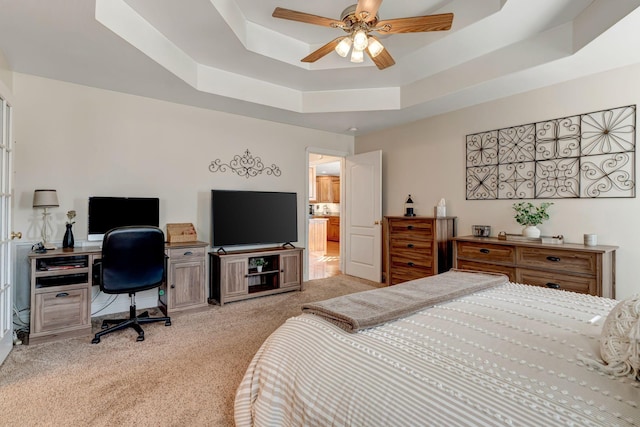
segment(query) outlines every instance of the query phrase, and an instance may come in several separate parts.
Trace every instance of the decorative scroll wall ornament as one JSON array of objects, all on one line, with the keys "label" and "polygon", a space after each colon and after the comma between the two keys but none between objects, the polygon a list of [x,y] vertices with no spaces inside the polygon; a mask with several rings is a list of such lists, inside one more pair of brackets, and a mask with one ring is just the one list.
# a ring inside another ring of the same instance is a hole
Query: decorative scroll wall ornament
[{"label": "decorative scroll wall ornament", "polygon": [[511,199],[606,198],[635,198],[635,145],[636,105],[622,107],[468,135],[466,139],[466,200]]},{"label": "decorative scroll wall ornament", "polygon": [[254,157],[247,148],[242,156],[236,154],[228,164],[224,163],[219,159],[213,160],[209,166],[210,172],[225,172],[229,170],[237,174],[246,178],[255,177],[264,172],[268,175],[273,175],[279,177],[281,174],[280,168],[274,164],[269,167],[265,167],[260,157]]}]

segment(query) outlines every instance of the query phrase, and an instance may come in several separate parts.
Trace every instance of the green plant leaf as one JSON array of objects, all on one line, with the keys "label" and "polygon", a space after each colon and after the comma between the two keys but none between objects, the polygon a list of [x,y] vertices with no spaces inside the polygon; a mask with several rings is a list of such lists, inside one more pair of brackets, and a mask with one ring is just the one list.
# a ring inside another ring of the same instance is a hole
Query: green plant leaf
[{"label": "green plant leaf", "polygon": [[549,219],[549,215],[547,209],[554,203],[550,202],[542,202],[539,207],[534,206],[531,202],[519,202],[512,205],[516,213],[514,218],[518,224],[525,226],[535,226],[543,223],[544,221]]}]

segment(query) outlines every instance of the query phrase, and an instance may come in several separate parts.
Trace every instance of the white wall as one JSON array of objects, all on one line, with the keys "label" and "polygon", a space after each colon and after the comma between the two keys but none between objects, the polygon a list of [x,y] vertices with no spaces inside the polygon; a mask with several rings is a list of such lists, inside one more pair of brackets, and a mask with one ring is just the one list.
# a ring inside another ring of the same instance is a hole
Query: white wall
[{"label": "white wall", "polygon": [[12,89],[13,79],[13,74],[4,53],[0,49],[0,93],[6,99],[9,95]]},{"label": "white wall", "polygon": [[[16,141],[15,162],[15,211],[14,230],[23,232],[26,241],[38,241],[41,228],[41,211],[32,209],[33,190],[37,188],[52,188],[57,190],[61,207],[52,209],[53,242],[60,241],[65,231],[66,212],[74,208],[78,214],[74,228],[75,239],[81,244],[87,233],[87,200],[89,196],[147,196],[160,198],[160,223],[194,222],[200,240],[210,241],[210,189],[242,189],[297,192],[299,208],[298,228],[299,246],[306,246],[304,231],[308,206],[306,198],[307,161],[306,146],[353,153],[353,137],[312,130],[83,86],[17,73],[13,77],[15,104],[14,132]],[[266,166],[276,164],[282,172],[280,177],[265,174],[248,179],[229,172],[211,173],[208,168],[212,160],[220,159],[226,164],[236,155],[242,155],[247,148],[252,155],[261,157]]]},{"label": "white wall", "polygon": [[[465,135],[507,127],[628,105],[640,103],[640,64],[514,96],[417,122],[409,125],[356,138],[356,154],[377,149],[383,150],[383,211],[386,216],[403,214],[403,204],[409,192],[417,206],[416,210],[419,215],[433,215],[433,206],[443,197],[447,203],[447,213],[458,217],[458,235],[469,235],[473,224],[492,225],[492,235],[500,231],[518,233],[522,229],[513,218],[512,200],[466,201],[465,174]],[[551,219],[540,226],[544,235],[563,234],[567,242],[582,243],[583,233],[597,233],[599,244],[618,246],[616,295],[618,299],[640,292],[640,282],[637,278],[637,263],[640,258],[640,200],[636,198],[623,199],[556,199],[550,210]]]}]

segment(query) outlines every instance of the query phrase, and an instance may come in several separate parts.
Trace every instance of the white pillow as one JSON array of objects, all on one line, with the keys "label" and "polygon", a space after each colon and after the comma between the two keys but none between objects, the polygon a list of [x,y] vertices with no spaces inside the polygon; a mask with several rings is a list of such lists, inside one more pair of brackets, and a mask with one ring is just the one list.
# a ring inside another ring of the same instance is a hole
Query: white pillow
[{"label": "white pillow", "polygon": [[611,311],[604,322],[600,340],[601,357],[606,364],[580,357],[585,363],[611,375],[620,376],[625,376],[632,374],[637,379],[640,369],[640,293],[619,302]]}]

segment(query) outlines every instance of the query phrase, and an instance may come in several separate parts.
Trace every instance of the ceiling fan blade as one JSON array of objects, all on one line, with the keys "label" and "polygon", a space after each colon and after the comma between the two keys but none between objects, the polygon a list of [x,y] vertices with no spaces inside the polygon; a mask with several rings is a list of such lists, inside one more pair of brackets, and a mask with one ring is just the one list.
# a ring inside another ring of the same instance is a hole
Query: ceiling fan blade
[{"label": "ceiling fan blade", "polygon": [[[367,48],[366,51],[369,56],[379,69],[382,70],[395,64],[394,60],[391,56],[386,48],[380,52],[377,56],[373,57]],[[371,36],[369,37],[379,41],[375,37]]]},{"label": "ceiling fan blade", "polygon": [[301,62],[307,62],[311,63],[316,61],[328,54],[332,52],[338,44],[345,36],[341,36],[324,45],[301,60]]},{"label": "ceiling fan blade", "polygon": [[338,20],[315,15],[278,7],[276,7],[272,15],[273,17],[306,23],[329,27],[337,27],[339,28],[344,24]]},{"label": "ceiling fan blade", "polygon": [[409,33],[414,32],[441,31],[451,29],[453,18],[454,17],[453,13],[448,13],[446,14],[442,14],[384,20],[377,23],[376,30],[382,34]]},{"label": "ceiling fan blade", "polygon": [[363,19],[365,22],[369,22],[375,19],[379,8],[383,0],[358,0],[356,10],[356,17],[361,18],[361,13],[365,12],[367,16]]}]

